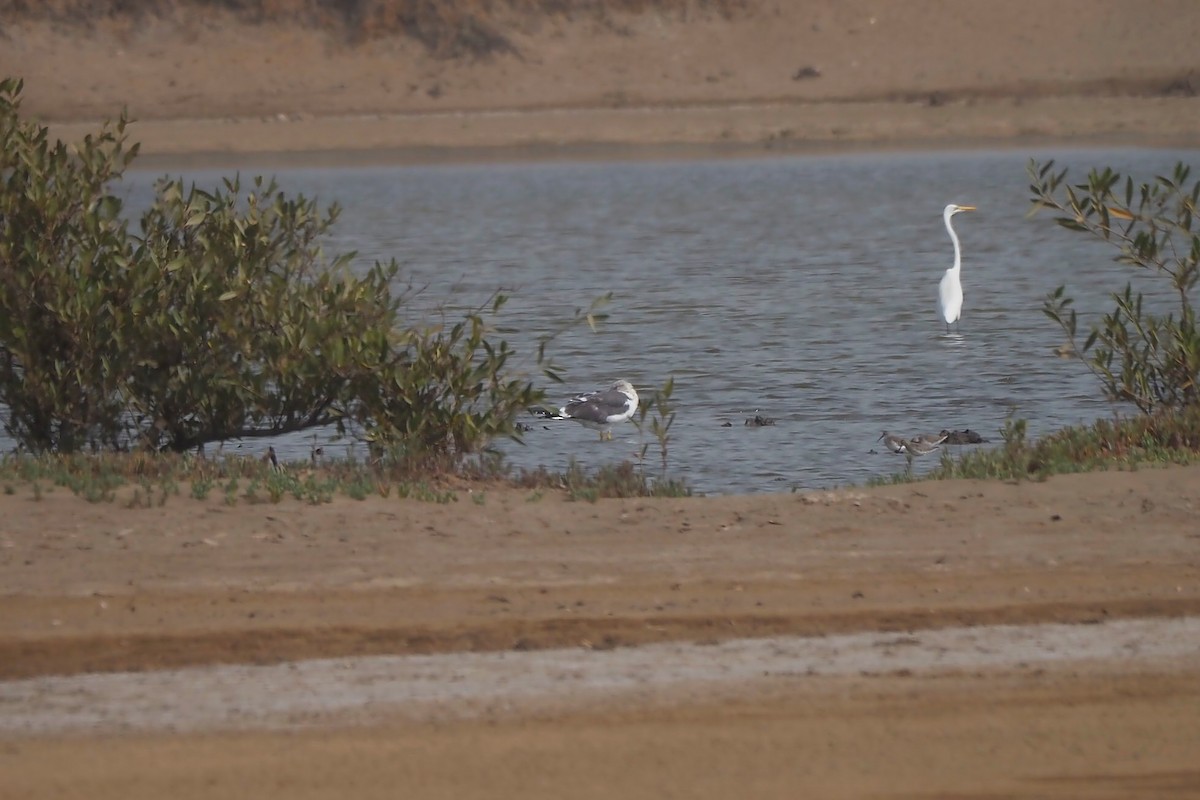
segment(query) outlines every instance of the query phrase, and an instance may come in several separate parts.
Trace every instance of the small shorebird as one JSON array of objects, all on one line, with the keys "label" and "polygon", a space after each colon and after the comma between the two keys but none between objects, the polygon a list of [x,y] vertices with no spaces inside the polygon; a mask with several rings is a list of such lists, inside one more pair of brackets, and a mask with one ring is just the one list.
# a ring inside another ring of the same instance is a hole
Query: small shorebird
[{"label": "small shorebird", "polygon": [[923,439],[922,437],[918,436],[906,442],[906,453],[910,455],[922,456],[939,449],[941,438],[936,441]]},{"label": "small shorebird", "polygon": [[639,408],[639,397],[634,387],[627,380],[618,380],[606,389],[580,394],[573,398],[555,412],[541,409],[535,412],[547,419],[568,419],[573,420],[591,429],[599,431],[601,440],[612,439],[612,425],[630,420]]},{"label": "small shorebird", "polygon": [[948,437],[948,433],[940,434],[919,434],[908,439],[909,444],[924,444],[941,445]]},{"label": "small shorebird", "polygon": [[904,438],[890,434],[886,431],[883,432],[877,441],[883,441],[888,450],[893,453],[902,454],[906,452],[908,443]]}]

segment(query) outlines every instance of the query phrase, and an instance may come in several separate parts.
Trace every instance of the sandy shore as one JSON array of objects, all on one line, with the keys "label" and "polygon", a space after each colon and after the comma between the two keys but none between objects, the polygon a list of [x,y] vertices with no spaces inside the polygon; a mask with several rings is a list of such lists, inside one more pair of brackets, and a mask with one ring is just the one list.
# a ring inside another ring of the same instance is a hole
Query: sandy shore
[{"label": "sandy shore", "polygon": [[445,505],[381,497],[319,506],[173,499],[158,507],[128,509],[122,501],[92,505],[55,489],[37,500],[28,486],[0,499],[0,713],[0,759],[11,796],[202,797],[229,790],[287,797],[384,796],[400,784],[431,797],[663,795],[722,798],[748,790],[774,797],[810,792],[833,797],[969,796],[976,791],[1048,797],[1105,797],[1113,785],[1141,796],[1200,794],[1194,751],[1200,717],[1200,644],[1193,629],[1200,614],[1200,470],[1190,467],[1058,478],[1035,484],[951,482],[812,494],[573,503],[558,495],[493,489]]},{"label": "sandy shore", "polygon": [[[131,137],[142,143],[143,153],[135,165],[152,169],[164,166],[222,167],[307,165],[320,166],[490,161],[715,158],[860,151],[1122,146],[1200,148],[1200,100],[1168,98],[1069,98],[998,100],[936,108],[912,103],[863,102],[718,106],[434,112],[346,117],[296,117],[140,121],[131,126]],[[93,123],[53,124],[52,135],[75,142],[96,129]]]},{"label": "sandy shore", "polygon": [[996,4],[934,0],[903,9],[869,0],[789,4],[759,1],[732,15],[658,13],[498,20],[513,46],[512,52],[478,58],[441,59],[400,36],[351,45],[335,34],[282,24],[250,25],[213,10],[130,21],[103,18],[87,29],[29,20],[4,28],[0,73],[26,79],[25,110],[73,141],[127,108],[148,168],[167,163],[225,166],[261,163],[353,163],[530,158],[697,157],[884,147],[958,148],[1047,144],[1200,147],[1200,62],[1194,46],[1200,8],[1184,0],[1158,0],[1145,7],[1105,0],[1065,0],[1050,7],[1028,0]]}]

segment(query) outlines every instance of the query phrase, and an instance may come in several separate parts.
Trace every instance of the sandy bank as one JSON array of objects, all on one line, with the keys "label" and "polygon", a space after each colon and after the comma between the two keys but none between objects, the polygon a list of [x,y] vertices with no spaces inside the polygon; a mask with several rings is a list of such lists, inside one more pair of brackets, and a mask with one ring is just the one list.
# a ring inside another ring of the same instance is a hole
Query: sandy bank
[{"label": "sandy bank", "polygon": [[148,158],[212,164],[288,159],[312,164],[460,159],[709,156],[872,147],[954,148],[1033,143],[1200,147],[1200,104],[1194,32],[1200,28],[1200,5],[1172,0],[1137,5],[1101,0],[1068,0],[1050,5],[1021,0],[1000,4],[935,0],[900,7],[868,0],[794,4],[752,0],[734,14],[665,10],[592,16],[498,16],[493,22],[514,48],[484,57],[444,58],[413,39],[394,34],[351,44],[334,31],[304,28],[278,20],[260,25],[182,2],[160,17],[98,19],[92,28],[26,20],[5,26],[0,71],[26,80],[25,109],[72,140],[126,108],[138,122],[132,132]]}]

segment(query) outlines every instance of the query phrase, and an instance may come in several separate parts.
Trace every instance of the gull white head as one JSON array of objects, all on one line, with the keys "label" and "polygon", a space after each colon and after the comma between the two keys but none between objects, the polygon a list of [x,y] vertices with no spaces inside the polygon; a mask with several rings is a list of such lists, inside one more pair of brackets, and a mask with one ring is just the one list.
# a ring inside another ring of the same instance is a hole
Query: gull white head
[{"label": "gull white head", "polygon": [[638,394],[630,382],[622,379],[615,382],[606,389],[581,394],[570,400],[559,410],[558,415],[562,418],[572,419],[587,427],[600,431],[603,439],[606,434],[611,438],[611,426],[631,419],[638,410],[639,402]]},{"label": "gull white head", "polygon": [[614,382],[610,389],[620,392],[633,400],[636,405],[638,396],[637,392],[633,385],[625,379],[621,379]]}]

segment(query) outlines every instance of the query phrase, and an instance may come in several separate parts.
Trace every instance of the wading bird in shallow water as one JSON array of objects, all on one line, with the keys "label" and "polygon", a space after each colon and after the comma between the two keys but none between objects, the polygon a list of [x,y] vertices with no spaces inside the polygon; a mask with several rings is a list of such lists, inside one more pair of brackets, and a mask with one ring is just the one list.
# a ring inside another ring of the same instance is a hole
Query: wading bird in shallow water
[{"label": "wading bird in shallow water", "polygon": [[940,445],[948,438],[948,434],[919,434],[912,437],[908,440],[910,444],[925,444]]},{"label": "wading bird in shallow water", "polygon": [[939,449],[941,439],[933,440],[928,440],[918,436],[906,442],[906,455],[913,456],[922,456]]},{"label": "wading bird in shallow water", "polygon": [[907,442],[901,437],[890,434],[885,430],[877,441],[882,441],[890,452],[900,454],[906,451]]},{"label": "wading bird in shallow water", "polygon": [[939,285],[939,311],[946,325],[947,334],[949,333],[951,323],[958,323],[961,316],[963,297],[961,278],[961,252],[960,243],[951,221],[952,216],[960,212],[976,210],[974,206],[962,206],[950,204],[945,207],[943,215],[945,225],[953,244],[954,252],[954,262],[952,267],[946,270]]},{"label": "wading bird in shallow water", "polygon": [[618,380],[608,388],[577,395],[556,411],[548,411],[544,409],[534,410],[538,415],[548,419],[568,419],[573,420],[591,429],[599,431],[601,440],[612,438],[611,426],[630,420],[639,408],[639,397],[634,387],[627,380]]}]

